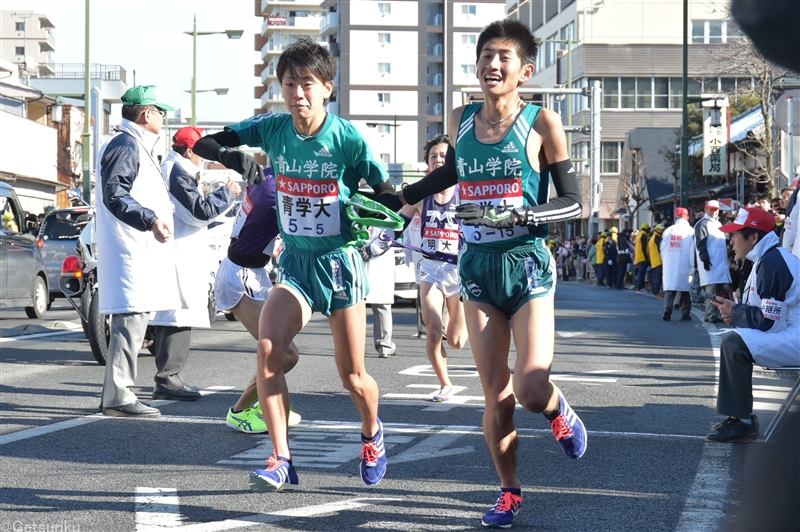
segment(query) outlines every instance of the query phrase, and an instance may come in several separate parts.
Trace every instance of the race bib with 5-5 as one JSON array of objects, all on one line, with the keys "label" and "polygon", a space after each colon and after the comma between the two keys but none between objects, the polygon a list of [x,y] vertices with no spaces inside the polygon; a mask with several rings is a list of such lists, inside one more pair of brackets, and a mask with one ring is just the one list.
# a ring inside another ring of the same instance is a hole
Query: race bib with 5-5
[{"label": "race bib with 5-5", "polygon": [[338,185],[337,179],[310,179],[296,178],[277,175],[277,207],[280,217],[282,229],[288,235],[304,237],[320,237],[335,236],[340,233],[340,207]]}]

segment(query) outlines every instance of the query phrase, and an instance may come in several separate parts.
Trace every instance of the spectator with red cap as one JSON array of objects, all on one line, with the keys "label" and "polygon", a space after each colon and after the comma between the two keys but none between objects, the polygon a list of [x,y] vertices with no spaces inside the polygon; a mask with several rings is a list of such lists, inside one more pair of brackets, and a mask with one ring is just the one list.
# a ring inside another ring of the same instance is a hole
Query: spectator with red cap
[{"label": "spectator with red cap", "polygon": [[694,233],[692,228],[689,224],[689,212],[687,208],[680,207],[675,210],[676,223],[667,228],[663,233],[660,248],[661,259],[663,267],[664,310],[663,321],[670,321],[676,295],[680,292],[681,321],[691,321],[691,300],[689,291],[691,284],[692,273],[694,269],[695,257]]},{"label": "spectator with red cap", "polygon": [[[697,258],[697,268],[699,275],[699,284],[705,291],[715,295],[723,295],[724,285],[731,283],[731,277],[727,254],[727,245],[725,235],[718,229],[722,226],[718,219],[720,207],[718,200],[708,200],[705,205],[705,215],[695,224],[694,233]],[[717,308],[706,299],[704,321],[715,323],[721,322],[722,318]]]},{"label": "spectator with red cap", "polygon": [[800,365],[800,260],[781,246],[774,232],[775,221],[770,213],[759,208],[741,208],[733,223],[721,227],[722,232],[731,234],[731,243],[737,258],[750,260],[753,264],[740,304],[718,296],[714,304],[720,311],[725,322],[735,326],[734,330],[722,337],[720,345],[720,361],[718,393],[716,411],[728,417],[714,427],[705,440],[716,443],[748,442],[758,438],[759,431],[758,418],[753,414],[752,375],[753,364],[769,367]]},{"label": "spectator with red cap", "polygon": [[182,308],[157,312],[150,324],[154,326],[156,372],[153,399],[184,400],[198,400],[201,396],[196,387],[185,384],[180,374],[188,358],[192,328],[209,328],[208,302],[209,280],[218,267],[209,247],[207,228],[214,220],[225,215],[232,207],[240,189],[238,184],[229,180],[227,184],[207,196],[203,192],[199,177],[202,158],[193,152],[194,145],[203,135],[203,130],[196,127],[184,127],[174,135],[172,149],[161,165],[162,176],[166,183],[174,209],[174,232],[179,286],[184,299]]}]

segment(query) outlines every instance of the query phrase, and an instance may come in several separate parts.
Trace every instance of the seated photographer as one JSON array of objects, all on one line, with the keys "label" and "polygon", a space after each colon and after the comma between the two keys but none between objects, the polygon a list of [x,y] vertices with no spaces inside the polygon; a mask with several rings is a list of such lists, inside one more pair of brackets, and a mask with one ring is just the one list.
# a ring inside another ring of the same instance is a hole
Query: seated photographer
[{"label": "seated photographer", "polygon": [[720,346],[719,386],[716,411],[729,417],[714,427],[705,441],[719,443],[746,442],[756,440],[759,434],[758,418],[753,414],[752,371],[754,363],[768,368],[800,364],[800,260],[781,247],[774,232],[775,222],[772,214],[759,208],[741,208],[734,222],[720,227],[721,232],[731,233],[731,243],[737,258],[751,260],[753,265],[742,296],[742,303],[738,304],[719,296],[713,303],[720,311],[725,323],[734,325],[735,329],[723,337]]}]

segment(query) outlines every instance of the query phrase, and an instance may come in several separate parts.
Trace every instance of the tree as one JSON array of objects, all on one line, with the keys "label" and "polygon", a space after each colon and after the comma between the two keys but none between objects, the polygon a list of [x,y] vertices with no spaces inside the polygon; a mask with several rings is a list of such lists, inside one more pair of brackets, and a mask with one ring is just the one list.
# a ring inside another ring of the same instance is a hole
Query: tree
[{"label": "tree", "polygon": [[[743,100],[736,110],[741,112],[755,105],[759,106],[764,122],[763,134],[754,136],[753,141],[735,148],[758,163],[756,181],[766,187],[772,197],[776,170],[774,158],[774,152],[777,146],[774,134],[773,110],[778,96],[782,91],[784,81],[788,73],[786,69],[778,67],[763,57],[757,50],[750,40],[743,36],[739,38],[731,36],[726,44],[715,46],[712,53],[719,67],[717,75],[721,77],[748,77],[750,81],[739,88],[736,93],[731,95],[733,100]],[[732,31],[728,35],[735,35]]]},{"label": "tree", "polygon": [[646,173],[643,158],[640,150],[636,149],[631,152],[631,166],[624,165],[621,172],[619,185],[620,189],[618,193],[621,202],[629,216],[629,220],[633,220],[640,207],[648,201],[646,178]]}]

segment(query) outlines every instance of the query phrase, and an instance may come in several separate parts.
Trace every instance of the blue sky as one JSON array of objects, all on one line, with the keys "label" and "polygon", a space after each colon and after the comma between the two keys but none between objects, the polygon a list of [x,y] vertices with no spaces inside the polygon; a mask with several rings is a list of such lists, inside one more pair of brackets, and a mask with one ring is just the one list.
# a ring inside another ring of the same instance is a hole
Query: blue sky
[{"label": "blue sky", "polygon": [[[198,120],[237,122],[251,116],[259,103],[253,96],[254,87],[261,81],[253,75],[255,64],[261,62],[260,53],[254,50],[254,33],[260,33],[261,18],[254,16],[254,0],[90,0],[90,62],[122,66],[127,72],[127,83],[133,86],[134,70],[136,84],[157,85],[161,101],[177,108],[183,105],[190,109],[191,95],[183,90],[191,89],[192,65],[192,37],[182,32],[192,30],[193,14],[197,16],[197,31],[245,30],[241,40],[228,40],[225,35],[199,36],[197,40],[197,89],[229,88],[227,96],[205,93],[197,95]],[[6,0],[2,10],[29,10],[46,15],[55,26],[56,51],[50,55],[55,63],[84,63],[84,47],[85,0]]]}]

